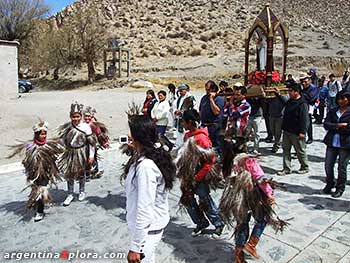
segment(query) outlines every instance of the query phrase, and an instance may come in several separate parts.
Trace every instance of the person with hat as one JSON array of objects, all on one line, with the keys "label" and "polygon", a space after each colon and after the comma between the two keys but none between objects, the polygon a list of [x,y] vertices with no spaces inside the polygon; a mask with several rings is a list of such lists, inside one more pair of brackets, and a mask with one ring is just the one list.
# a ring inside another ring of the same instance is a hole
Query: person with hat
[{"label": "person with hat", "polygon": [[319,97],[319,89],[312,82],[311,78],[308,74],[304,73],[302,73],[299,78],[301,84],[303,89],[302,90],[302,94],[309,105],[309,118],[308,129],[307,133],[308,137],[306,144],[311,144],[313,141],[312,119],[312,116],[314,112],[314,108],[315,104]]},{"label": "person with hat", "polygon": [[57,140],[47,140],[48,123],[45,121],[41,121],[33,127],[34,135],[34,140],[10,147],[15,151],[6,158],[11,158],[16,155],[25,152],[25,157],[22,162],[22,163],[25,168],[26,179],[29,187],[31,187],[31,191],[27,205],[27,209],[34,209],[36,212],[34,219],[34,223],[40,221],[44,218],[44,208],[45,204],[52,203],[53,200],[50,194],[47,186],[49,182],[52,184],[56,185],[57,181],[61,180],[59,173],[59,169],[57,168],[56,161],[58,157],[63,151],[63,149]]},{"label": "person with hat", "polygon": [[296,152],[299,162],[301,166],[298,172],[299,174],[303,174],[307,173],[309,169],[308,164],[306,149],[305,137],[309,120],[308,111],[308,104],[302,95],[301,84],[294,84],[288,88],[288,92],[290,99],[286,102],[285,106],[283,119],[282,124],[283,135],[282,139],[283,159],[283,170],[276,173],[279,175],[284,175],[292,173],[291,166],[291,147],[293,146]]},{"label": "person with hat", "polygon": [[195,104],[195,98],[190,94],[189,90],[189,86],[185,84],[180,84],[178,87],[178,91],[179,95],[174,104],[173,105],[173,109],[170,111],[173,112],[173,117],[175,121],[176,135],[175,148],[178,148],[182,146],[184,142],[184,134],[183,121],[182,116],[184,111],[187,110],[193,109]]},{"label": "person with hat", "polygon": [[64,124],[58,128],[58,136],[64,146],[65,150],[58,162],[59,169],[64,172],[67,183],[68,193],[67,197],[63,203],[63,206],[69,206],[74,199],[74,181],[79,180],[79,195],[78,200],[83,201],[86,195],[85,190],[86,172],[89,171],[94,161],[96,142],[97,144],[97,138],[93,133],[90,125],[82,121],[82,117],[83,105],[76,102],[71,105],[70,115],[71,121]]}]

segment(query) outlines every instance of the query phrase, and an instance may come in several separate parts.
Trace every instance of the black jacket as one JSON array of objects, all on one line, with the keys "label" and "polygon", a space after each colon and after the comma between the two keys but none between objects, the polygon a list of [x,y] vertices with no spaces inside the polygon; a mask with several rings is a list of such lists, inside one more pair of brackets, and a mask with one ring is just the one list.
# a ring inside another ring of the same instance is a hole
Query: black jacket
[{"label": "black jacket", "polygon": [[[336,113],[339,109],[340,108],[336,108],[329,111],[324,122],[324,127],[327,131],[327,133],[323,141],[327,146],[332,147],[332,144],[333,138],[335,134],[339,134],[340,136],[340,147],[343,148],[350,148],[350,108],[349,106],[347,110],[338,120],[338,117]],[[348,123],[348,127],[337,128],[338,123]]]},{"label": "black jacket", "polygon": [[285,131],[298,135],[301,133],[306,134],[309,122],[308,109],[309,107],[307,103],[303,97],[301,97],[297,100],[289,99],[286,104],[285,106],[283,120],[282,125],[282,129]]}]

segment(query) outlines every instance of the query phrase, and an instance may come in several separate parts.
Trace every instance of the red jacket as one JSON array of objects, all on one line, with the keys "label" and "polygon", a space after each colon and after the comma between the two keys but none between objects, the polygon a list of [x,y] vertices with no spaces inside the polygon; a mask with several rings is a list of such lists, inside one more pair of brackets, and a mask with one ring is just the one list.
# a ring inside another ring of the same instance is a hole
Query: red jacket
[{"label": "red jacket", "polygon": [[[194,137],[197,145],[205,149],[209,149],[212,147],[212,143],[209,137],[209,135],[207,127],[200,129],[196,129],[196,130],[191,132],[191,131],[187,132],[184,137],[184,141],[185,141],[190,137]],[[211,161],[207,161],[195,176],[195,181],[200,182],[204,180],[206,175],[211,169],[215,162],[215,158],[214,157]]]}]

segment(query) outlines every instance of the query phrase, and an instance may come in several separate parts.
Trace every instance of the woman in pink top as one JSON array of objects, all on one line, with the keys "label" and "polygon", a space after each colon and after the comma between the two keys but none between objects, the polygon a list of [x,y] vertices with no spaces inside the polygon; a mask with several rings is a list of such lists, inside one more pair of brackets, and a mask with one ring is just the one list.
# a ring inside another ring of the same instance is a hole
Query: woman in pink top
[{"label": "woman in pink top", "polygon": [[[245,140],[242,136],[238,138],[225,140],[223,155],[223,173],[226,179],[226,185],[220,203],[220,208],[221,214],[225,222],[232,225],[236,221],[235,240],[236,245],[235,250],[235,263],[244,263],[244,251],[256,258],[260,258],[256,251],[256,246],[267,224],[271,225],[277,231],[282,231],[287,223],[279,219],[274,217],[275,213],[272,206],[275,202],[272,185],[271,187],[272,179],[266,176],[256,159],[245,153]],[[249,222],[252,216],[256,222],[251,234],[249,236]]]}]

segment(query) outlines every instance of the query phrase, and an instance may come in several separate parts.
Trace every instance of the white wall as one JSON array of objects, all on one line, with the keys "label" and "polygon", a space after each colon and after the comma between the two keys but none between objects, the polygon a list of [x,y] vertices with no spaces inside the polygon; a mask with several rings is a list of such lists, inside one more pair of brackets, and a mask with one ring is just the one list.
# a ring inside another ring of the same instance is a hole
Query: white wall
[{"label": "white wall", "polygon": [[16,44],[8,43],[0,41],[0,100],[4,100],[13,99],[18,97],[18,48]]}]

